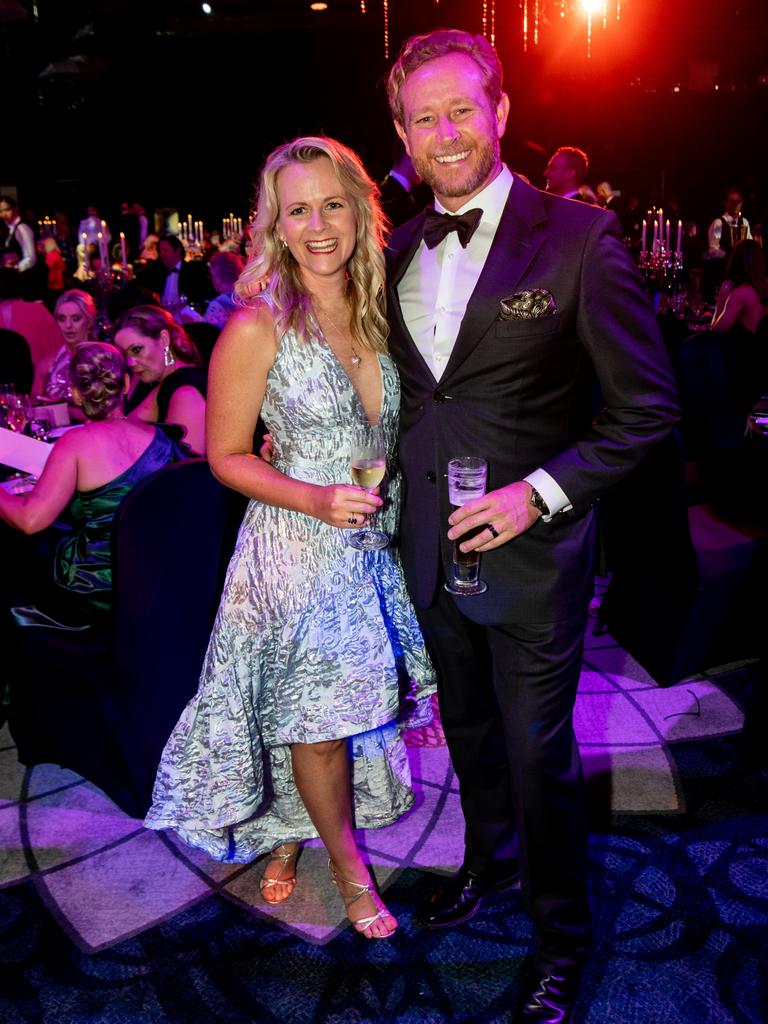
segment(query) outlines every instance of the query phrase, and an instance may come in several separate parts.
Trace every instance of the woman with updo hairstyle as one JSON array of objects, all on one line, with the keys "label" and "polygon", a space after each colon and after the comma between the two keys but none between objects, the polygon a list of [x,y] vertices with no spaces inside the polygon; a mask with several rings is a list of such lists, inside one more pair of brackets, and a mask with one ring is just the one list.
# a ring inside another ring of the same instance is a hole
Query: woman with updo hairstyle
[{"label": "woman with updo hairstyle", "polygon": [[57,300],[54,309],[54,317],[63,337],[63,343],[56,352],[40,360],[36,366],[32,389],[32,395],[52,401],[71,400],[71,393],[68,369],[71,358],[76,346],[92,339],[96,320],[97,310],[94,300],[88,293],[78,289],[71,289],[62,293]]},{"label": "woman with updo hairstyle", "polygon": [[194,454],[204,455],[206,451],[205,430],[205,414],[207,387],[207,372],[201,364],[200,354],[184,330],[164,308],[145,305],[131,308],[120,317],[114,328],[115,345],[123,352],[133,380],[126,405],[130,418],[152,423],[171,423],[183,428],[183,444]]},{"label": "woman with updo hairstyle", "polygon": [[66,625],[94,622],[111,608],[111,537],[113,517],[122,499],[143,478],[184,455],[160,428],[124,417],[123,402],[129,382],[125,361],[119,349],[107,343],[90,342],[77,346],[69,362],[69,378],[73,400],[82,410],[86,423],[68,430],[54,445],[35,488],[23,495],[9,495],[0,489],[0,519],[27,534],[39,533],[56,522],[64,511],[71,530],[56,544],[49,586],[42,595],[32,595],[37,607],[30,616],[17,610],[16,619],[23,625],[34,625],[40,610]]},{"label": "woman with updo hairstyle", "polygon": [[710,329],[717,333],[731,332],[736,326],[753,335],[762,318],[768,314],[768,279],[766,275],[766,261],[763,249],[757,241],[750,239],[739,241],[732,250],[718,296],[716,308]]}]

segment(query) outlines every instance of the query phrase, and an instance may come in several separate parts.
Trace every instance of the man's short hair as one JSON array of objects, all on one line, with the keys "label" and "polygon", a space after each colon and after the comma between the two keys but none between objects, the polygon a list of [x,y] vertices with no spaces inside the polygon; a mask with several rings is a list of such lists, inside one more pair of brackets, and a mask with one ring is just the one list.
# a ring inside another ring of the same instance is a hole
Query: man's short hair
[{"label": "man's short hair", "polygon": [[164,242],[168,244],[180,254],[185,254],[185,248],[181,239],[176,234],[166,234],[161,236],[158,243]]},{"label": "man's short hair", "polygon": [[18,203],[16,199],[10,196],[3,194],[0,197],[0,203],[4,203],[13,209],[18,209]]},{"label": "man's short hair", "polygon": [[492,107],[497,107],[502,97],[503,68],[494,48],[484,36],[471,34],[462,30],[452,29],[439,29],[429,33],[410,37],[404,44],[387,78],[387,92],[392,117],[399,124],[403,125],[403,111],[401,90],[407,76],[429,61],[454,53],[465,54],[475,61],[481,71],[484,90]]},{"label": "man's short hair", "polygon": [[589,167],[589,162],[586,152],[576,147],[564,146],[558,148],[553,155],[553,159],[558,156],[562,157],[567,167],[575,174],[578,186],[584,184],[587,178]]}]

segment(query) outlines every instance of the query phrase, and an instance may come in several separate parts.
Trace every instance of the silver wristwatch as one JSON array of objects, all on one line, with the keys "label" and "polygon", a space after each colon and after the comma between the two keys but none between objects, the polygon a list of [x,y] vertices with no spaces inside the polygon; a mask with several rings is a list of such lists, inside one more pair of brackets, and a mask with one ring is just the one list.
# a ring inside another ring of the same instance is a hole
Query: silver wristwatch
[{"label": "silver wristwatch", "polygon": [[549,516],[550,512],[548,506],[536,488],[531,486],[530,504],[540,512],[542,516]]}]

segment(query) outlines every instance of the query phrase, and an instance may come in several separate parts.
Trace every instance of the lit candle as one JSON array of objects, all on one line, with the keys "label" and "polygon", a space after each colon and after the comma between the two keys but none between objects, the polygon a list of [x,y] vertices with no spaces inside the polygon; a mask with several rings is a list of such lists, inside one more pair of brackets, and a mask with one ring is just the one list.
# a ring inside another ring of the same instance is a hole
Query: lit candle
[{"label": "lit candle", "polygon": [[658,234],[659,228],[658,221],[654,220],[653,244],[652,248],[655,253],[658,243]]},{"label": "lit candle", "polygon": [[658,216],[658,234],[657,238],[660,245],[663,237],[663,209],[659,207]]},{"label": "lit candle", "polygon": [[643,218],[642,227],[642,235],[641,250],[643,253],[647,252],[647,220]]},{"label": "lit candle", "polygon": [[665,246],[667,251],[670,252],[670,220],[668,219],[666,220],[665,235]]},{"label": "lit candle", "polygon": [[124,232],[120,232],[121,260],[124,269],[127,265],[127,255],[126,240]]},{"label": "lit candle", "polygon": [[87,239],[87,235],[84,231],[81,236],[82,243],[83,249],[83,265],[85,270],[88,271],[89,269],[89,259]]},{"label": "lit candle", "polygon": [[676,253],[677,257],[682,255],[682,221],[678,220],[677,232]]}]

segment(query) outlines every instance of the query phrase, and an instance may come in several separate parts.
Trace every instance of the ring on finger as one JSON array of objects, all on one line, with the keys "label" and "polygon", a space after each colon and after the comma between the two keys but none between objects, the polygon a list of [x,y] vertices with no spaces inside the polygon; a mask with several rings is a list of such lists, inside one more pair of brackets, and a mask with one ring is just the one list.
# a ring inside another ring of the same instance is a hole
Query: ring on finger
[{"label": "ring on finger", "polygon": [[494,539],[498,538],[499,534],[492,524],[488,523],[483,527],[489,531]]}]

